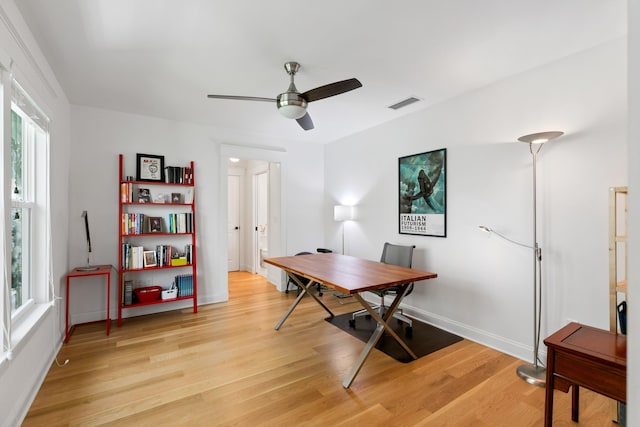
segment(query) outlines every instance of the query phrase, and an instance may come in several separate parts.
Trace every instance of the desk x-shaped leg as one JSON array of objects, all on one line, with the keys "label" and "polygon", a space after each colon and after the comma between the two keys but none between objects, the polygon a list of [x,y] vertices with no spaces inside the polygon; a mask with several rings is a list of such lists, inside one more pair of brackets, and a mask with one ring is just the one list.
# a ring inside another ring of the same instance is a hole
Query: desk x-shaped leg
[{"label": "desk x-shaped leg", "polygon": [[379,313],[375,310],[362,298],[360,294],[354,294],[355,297],[367,311],[377,322],[377,326],[355,364],[350,373],[345,379],[342,384],[344,388],[349,388],[373,348],[374,348],[381,337],[385,329],[402,347],[414,360],[418,358],[416,355],[388,324],[387,321],[393,318],[393,314],[396,310],[411,286],[406,285],[402,291],[397,293],[395,298],[388,310],[384,315],[384,317],[380,317]]},{"label": "desk x-shaped leg", "polygon": [[275,327],[275,330],[279,330],[282,325],[304,296],[307,293],[321,306],[328,312],[331,317],[335,316],[327,306],[323,304],[323,302],[316,297],[316,295],[308,291],[317,283],[315,281],[310,279],[308,283],[305,285],[293,274],[287,272],[287,275],[297,284],[301,287],[301,291],[294,302],[292,304],[287,311],[278,322]]}]

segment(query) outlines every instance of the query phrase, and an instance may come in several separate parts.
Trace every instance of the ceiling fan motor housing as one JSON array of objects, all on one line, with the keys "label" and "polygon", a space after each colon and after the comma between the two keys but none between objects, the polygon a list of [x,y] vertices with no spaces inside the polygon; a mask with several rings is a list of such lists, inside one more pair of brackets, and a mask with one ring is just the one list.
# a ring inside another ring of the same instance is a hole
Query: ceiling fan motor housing
[{"label": "ceiling fan motor housing", "polygon": [[301,118],[306,114],[307,102],[298,92],[284,92],[277,96],[277,106],[279,113],[288,118],[295,119]]}]

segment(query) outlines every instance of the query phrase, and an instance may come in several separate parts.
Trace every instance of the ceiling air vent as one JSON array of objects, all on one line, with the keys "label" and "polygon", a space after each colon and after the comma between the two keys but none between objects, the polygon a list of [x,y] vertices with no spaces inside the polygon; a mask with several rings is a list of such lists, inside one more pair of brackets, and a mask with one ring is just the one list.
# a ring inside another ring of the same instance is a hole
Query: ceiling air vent
[{"label": "ceiling air vent", "polygon": [[414,97],[410,97],[401,101],[389,106],[388,108],[395,110],[405,107],[414,103],[417,102],[422,101],[418,98]]}]

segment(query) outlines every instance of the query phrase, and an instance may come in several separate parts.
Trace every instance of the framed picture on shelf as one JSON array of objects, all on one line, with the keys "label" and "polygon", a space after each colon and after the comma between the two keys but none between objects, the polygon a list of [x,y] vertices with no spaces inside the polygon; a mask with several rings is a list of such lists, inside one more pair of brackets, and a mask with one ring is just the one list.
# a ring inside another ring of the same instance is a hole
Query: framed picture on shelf
[{"label": "framed picture on shelf", "polygon": [[178,204],[183,203],[183,198],[181,193],[171,193],[171,201],[172,203],[176,203]]},{"label": "framed picture on shelf", "polygon": [[149,189],[147,188],[140,188],[139,187],[138,192],[137,202],[142,203],[150,203],[151,201],[151,194]]},{"label": "framed picture on shelf", "polygon": [[138,152],[136,163],[136,180],[139,181],[160,182],[164,182],[164,156],[160,156],[147,154],[139,154]]},{"label": "framed picture on shelf", "polygon": [[148,233],[162,233],[163,231],[163,221],[162,217],[147,217],[147,227]]},{"label": "framed picture on shelf", "polygon": [[143,254],[143,265],[145,268],[148,267],[152,267],[157,265],[156,256],[156,252],[154,251],[144,251]]},{"label": "framed picture on shelf", "polygon": [[441,149],[407,156],[399,158],[398,170],[399,174],[399,233],[416,235],[446,237],[446,149]]}]

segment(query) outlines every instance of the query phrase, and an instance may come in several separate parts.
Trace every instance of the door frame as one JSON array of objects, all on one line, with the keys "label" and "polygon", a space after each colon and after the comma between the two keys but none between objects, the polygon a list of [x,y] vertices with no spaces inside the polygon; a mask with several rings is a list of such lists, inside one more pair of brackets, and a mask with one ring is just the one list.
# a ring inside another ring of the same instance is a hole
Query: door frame
[{"label": "door frame", "polygon": [[[270,197],[279,198],[278,209],[271,209],[269,221],[270,232],[269,237],[269,244],[270,256],[283,256],[286,252],[286,230],[287,216],[285,207],[287,198],[285,182],[286,182],[287,167],[286,163],[287,153],[284,148],[276,147],[257,147],[228,144],[220,144],[219,171],[219,180],[218,203],[220,207],[221,221],[217,224],[219,236],[225,236],[218,244],[218,248],[223,255],[217,257],[213,260],[214,266],[214,280],[222,285],[227,292],[227,301],[228,299],[227,246],[226,235],[227,222],[228,182],[227,178],[229,158],[234,157],[243,159],[262,160],[272,163],[279,168],[279,180],[269,179]],[[267,280],[275,285],[279,290],[283,291],[285,281],[281,270],[272,266],[267,265]],[[279,218],[278,224],[272,224],[272,218]]]},{"label": "door frame", "polygon": [[267,222],[267,229],[269,233],[270,212],[269,214],[269,191],[270,181],[269,177],[271,165],[269,164],[266,170],[258,172],[252,172],[251,177],[252,177],[253,199],[252,205],[253,209],[252,216],[252,242],[253,264],[252,262],[253,273],[261,274],[260,271],[266,269],[265,267],[261,267],[260,262],[261,253],[260,252],[260,242],[258,226],[260,188],[259,181],[262,175],[266,175],[267,189],[267,204],[266,208]]}]

